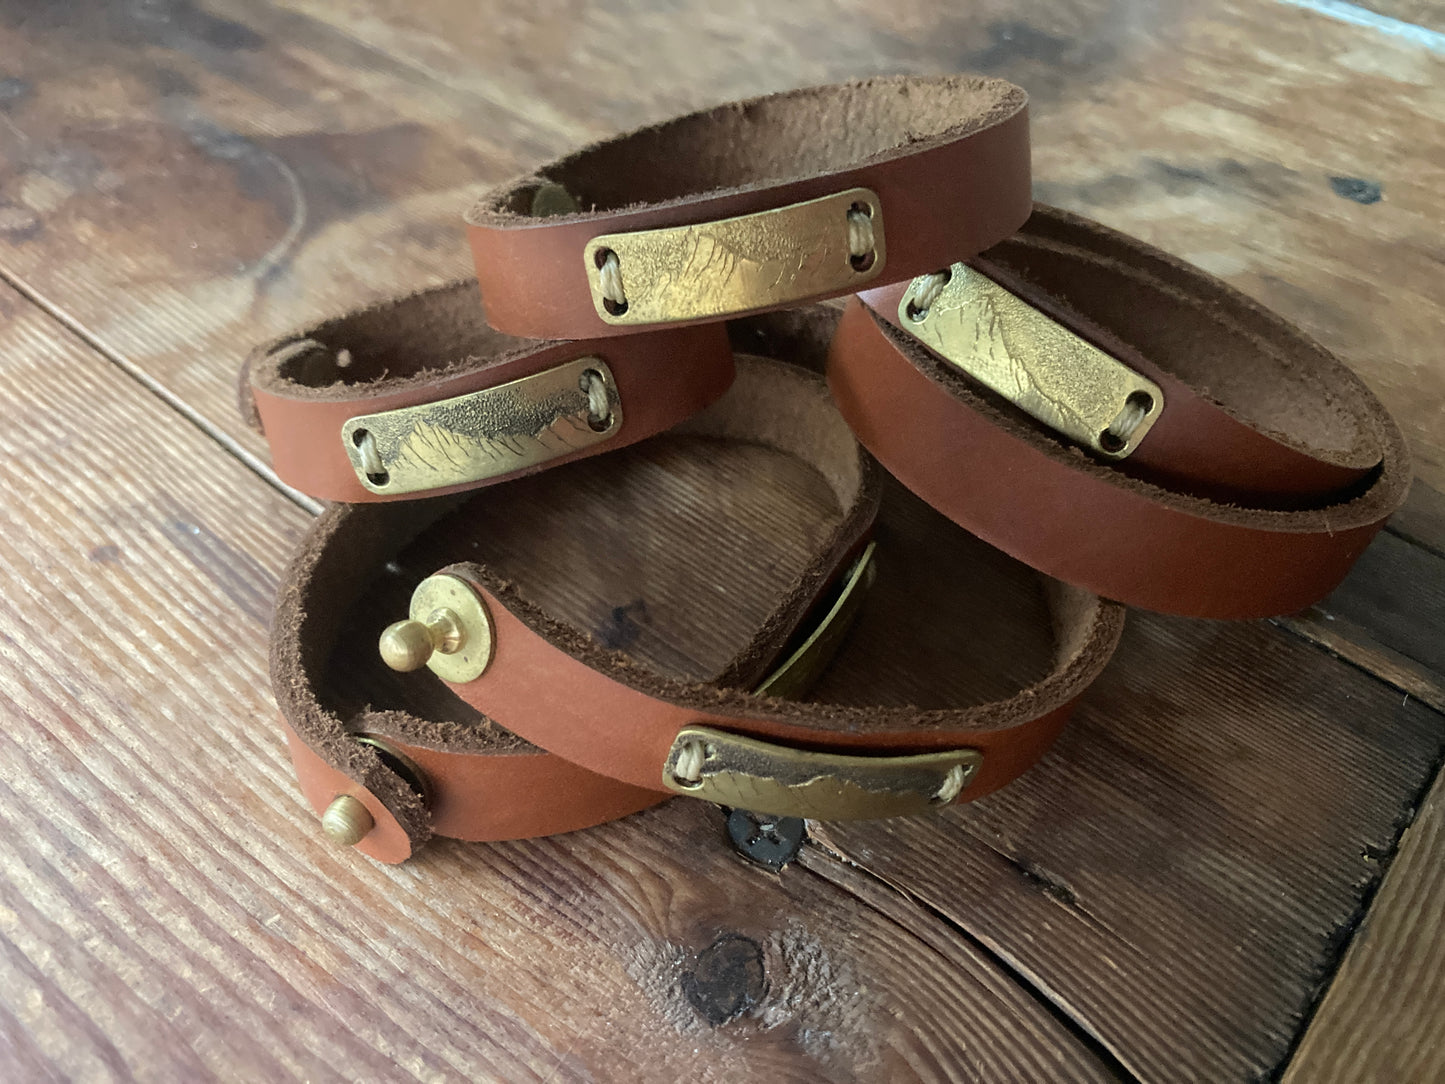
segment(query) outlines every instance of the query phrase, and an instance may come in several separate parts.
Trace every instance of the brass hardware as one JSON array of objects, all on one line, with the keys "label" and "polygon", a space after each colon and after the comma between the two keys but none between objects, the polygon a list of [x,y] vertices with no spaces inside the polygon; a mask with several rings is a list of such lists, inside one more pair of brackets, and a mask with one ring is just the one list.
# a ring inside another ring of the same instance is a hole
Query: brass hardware
[{"label": "brass hardware", "polygon": [[441,609],[429,615],[425,622],[411,619],[394,623],[383,632],[379,645],[382,658],[391,669],[403,672],[412,672],[425,666],[435,650],[447,654],[457,651],[463,638],[459,618],[451,610]]},{"label": "brass hardware", "polygon": [[584,357],[511,382],[448,399],[352,418],[343,424],[340,438],[360,482],[372,493],[403,494],[448,487],[505,475],[610,440],[620,429],[623,417],[620,397],[609,368],[599,357]]},{"label": "brass hardware", "polygon": [[[756,213],[695,224],[597,236],[584,247],[584,264],[597,314],[610,325],[636,325],[728,316],[803,300],[821,294],[857,289],[882,273],[886,260],[882,207],[878,197],[868,189],[856,188],[820,198]],[[850,211],[867,217],[872,239],[872,252],[856,257],[850,247]],[[604,278],[618,275],[625,300],[619,302]],[[608,271],[609,254],[616,255],[616,264]]]},{"label": "brass hardware", "polygon": [[953,365],[1058,432],[1113,460],[1125,458],[1136,448],[1162,412],[1164,401],[1160,387],[1066,328],[976,270],[959,263],[944,272],[915,278],[899,303],[898,318],[901,326]]},{"label": "brass hardware", "polygon": [[415,590],[410,603],[410,619],[394,623],[381,634],[379,648],[383,661],[392,669],[409,672],[425,665],[445,681],[463,684],[482,675],[491,661],[495,645],[494,630],[490,614],[482,598],[464,581],[452,575],[434,575],[422,581]]},{"label": "brass hardware", "polygon": [[796,817],[780,817],[768,814],[759,814],[745,809],[733,809],[726,818],[726,829],[735,850],[751,861],[775,871],[780,870],[796,858],[806,834],[804,820]]},{"label": "brass hardware", "polygon": [[870,542],[844,577],[838,596],[814,629],[804,641],[756,690],[759,694],[793,699],[802,695],[815,683],[834,656],[856,617],[867,591],[876,577],[876,567],[873,562],[877,543]]},{"label": "brass hardware", "polygon": [[682,729],[675,740],[663,767],[662,783],[669,790],[760,813],[832,820],[868,819],[919,813],[951,803],[975,777],[983,759],[979,750],[965,749],[910,756],[847,755],[799,750],[700,726]]},{"label": "brass hardware", "polygon": [[340,846],[351,847],[360,842],[374,828],[374,818],[364,804],[354,796],[343,795],[335,797],[322,814],[321,823],[323,834],[332,842]]}]

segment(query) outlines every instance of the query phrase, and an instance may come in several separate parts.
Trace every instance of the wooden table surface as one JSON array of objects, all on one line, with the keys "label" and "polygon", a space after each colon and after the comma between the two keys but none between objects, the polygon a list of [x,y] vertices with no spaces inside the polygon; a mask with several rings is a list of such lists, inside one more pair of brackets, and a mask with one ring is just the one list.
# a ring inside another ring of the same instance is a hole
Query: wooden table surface
[{"label": "wooden table surface", "polygon": [[[1445,1071],[1445,785],[1436,782],[1445,742],[1445,10],[1432,0],[1175,0],[976,0],[610,3],[425,0],[78,0],[67,5],[0,0],[0,902],[0,1080],[851,1080],[1430,1081]],[[740,95],[873,73],[965,71],[1003,75],[1031,91],[1037,194],[1177,252],[1297,321],[1350,363],[1398,415],[1417,457],[1411,501],[1331,600],[1291,620],[1227,625],[1135,614],[1117,658],[1044,763],[998,796],[930,819],[814,827],[798,863],[777,876],[745,863],[725,846],[715,810],[683,801],[566,838],[497,845],[433,844],[409,864],[387,868],[327,845],[295,788],[266,681],[267,623],[279,573],[315,508],[280,487],[235,407],[234,372],[250,344],[321,314],[467,273],[460,213],[482,188],[595,136]]]}]

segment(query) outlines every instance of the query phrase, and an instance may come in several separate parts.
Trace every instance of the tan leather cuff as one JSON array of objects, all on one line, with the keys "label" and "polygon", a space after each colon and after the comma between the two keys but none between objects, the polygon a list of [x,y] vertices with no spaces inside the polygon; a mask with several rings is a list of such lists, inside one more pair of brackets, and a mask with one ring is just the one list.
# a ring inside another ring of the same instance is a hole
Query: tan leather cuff
[{"label": "tan leather cuff", "polygon": [[[401,861],[433,834],[471,840],[527,837],[573,830],[630,813],[667,797],[658,780],[640,787],[603,776],[531,745],[450,694],[430,675],[390,673],[376,655],[377,636],[388,623],[406,614],[406,600],[417,581],[435,568],[421,555],[440,545],[467,554],[475,541],[477,501],[512,500],[519,489],[509,488],[411,504],[335,505],[317,519],[282,582],[273,627],[271,673],[302,791],[320,815],[339,798],[353,798],[366,812],[367,828],[357,848],[381,861]],[[682,431],[702,437],[705,451],[709,436],[781,446],[814,456],[840,507],[836,523],[813,538],[807,565],[774,600],[709,688],[752,687],[793,656],[862,550],[877,512],[879,470],[837,419],[818,377],[772,363],[773,381],[744,381]],[[504,607],[488,594],[497,650],[486,672],[529,687],[533,705],[543,705],[572,681],[566,664],[550,670],[548,660],[518,669]],[[551,521],[581,550],[593,547],[596,522],[568,503]],[[809,322],[807,313],[779,318],[758,333],[786,341],[805,326],[814,341],[826,341],[833,321]],[[596,472],[576,478],[565,469],[555,473],[559,492],[576,494],[595,484]],[[821,433],[814,425],[820,406],[835,422]],[[605,655],[609,652],[575,631],[569,635]],[[711,590],[738,592],[740,586],[713,581]],[[786,393],[803,383],[809,402]],[[591,739],[606,744],[609,734],[600,728]],[[489,590],[505,591],[498,579],[488,579]],[[729,420],[719,431],[718,413]]]},{"label": "tan leather cuff", "polygon": [[[996,623],[1000,643],[1019,639],[1021,623],[1039,620],[1054,633],[1042,672],[1008,693],[927,710],[890,704],[785,700],[747,692],[764,672],[754,664],[729,666],[729,685],[666,676],[599,644],[531,603],[524,590],[479,563],[460,563],[442,570],[469,582],[491,615],[494,655],[481,676],[448,687],[480,712],[571,761],[636,786],[660,788],[766,812],[834,818],[912,812],[982,796],[1011,780],[1037,760],[1059,732],[1077,699],[1111,657],[1122,627],[1123,609],[1076,588],[1046,582],[1047,610],[1024,618],[1011,606],[967,616],[946,603],[934,612],[915,592],[929,592],[930,569],[946,584],[977,559],[976,542],[944,522],[926,531],[923,560],[906,556],[917,535],[913,521],[885,505],[878,527],[880,561],[886,564],[861,607],[868,633],[854,628],[829,674],[842,668],[868,685],[869,636],[884,635],[898,651],[899,621],[912,625],[920,643],[903,654],[932,657],[934,669],[952,672],[961,668],[949,645],[936,643],[930,629],[946,640],[961,625]],[[787,364],[738,356],[739,378],[725,398],[681,427],[680,432],[766,444],[808,462],[829,481],[843,507],[853,507],[877,485],[876,467],[858,448],[819,378]],[[803,343],[802,354],[820,354],[836,315],[814,308],[811,321],[779,313],[786,334],[739,329],[739,340]],[[845,526],[819,551],[828,555],[805,576],[792,597],[807,597],[858,535]],[[790,602],[779,613],[797,612]]]},{"label": "tan leather cuff", "polygon": [[[910,331],[905,286],[850,301],[829,355],[828,376],[835,398],[860,440],[913,491],[976,535],[1048,574],[1134,606],[1201,617],[1244,618],[1292,612],[1317,601],[1334,587],[1405,495],[1409,478],[1408,456],[1397,428],[1377,400],[1348,369],[1293,327],[1218,281],[1142,243],[1061,211],[1039,206],[1025,229],[974,264],[1047,317],[1157,383],[1163,391],[1160,415],[1127,458],[1114,460],[1091,454],[970,376]],[[1016,315],[989,307],[973,349],[1011,357],[1024,333]]]},{"label": "tan leather cuff", "polygon": [[[955,77],[881,79],[802,90],[720,106],[595,144],[487,195],[466,216],[489,323],[509,333],[542,338],[594,338],[657,326],[715,320],[853,293],[865,284],[904,280],[970,256],[1011,234],[1030,213],[1030,171],[1026,95],[1003,80]],[[608,281],[605,254],[610,250],[617,258]]]},{"label": "tan leather cuff", "polygon": [[363,595],[398,576],[388,568],[410,540],[455,505],[455,500],[402,506],[332,506],[313,523],[283,580],[272,625],[271,680],[302,792],[320,817],[340,798],[352,797],[366,809],[357,850],[383,862],[401,862],[433,834],[468,840],[524,838],[570,831],[614,819],[656,803],[663,795],[606,779],[547,753],[456,704],[382,695],[392,706],[373,707],[374,691],[362,677],[370,672],[386,674],[375,654],[376,636],[390,616],[354,609]]},{"label": "tan leather cuff", "polygon": [[670,427],[714,401],[733,380],[732,354],[723,328],[703,326],[592,341],[542,342],[512,338],[488,328],[477,304],[475,282],[462,281],[361,309],[271,342],[251,354],[242,376],[243,410],[264,430],[278,476],[294,488],[320,499],[353,502],[389,501],[460,492],[626,446]]}]

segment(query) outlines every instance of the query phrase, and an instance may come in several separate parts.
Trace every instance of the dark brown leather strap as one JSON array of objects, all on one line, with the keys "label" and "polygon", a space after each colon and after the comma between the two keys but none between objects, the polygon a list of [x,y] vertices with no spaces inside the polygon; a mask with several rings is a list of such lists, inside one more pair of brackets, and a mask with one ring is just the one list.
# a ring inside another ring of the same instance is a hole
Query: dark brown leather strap
[{"label": "dark brown leather strap", "polygon": [[[717,107],[593,145],[489,194],[468,213],[471,242],[490,324],[509,333],[544,338],[593,338],[636,330],[610,321],[594,289],[598,269],[586,261],[588,243],[601,236],[685,226],[705,226],[680,242],[691,258],[672,271],[623,255],[619,278],[630,294],[645,276],[659,277],[666,288],[692,292],[708,302],[733,299],[703,317],[664,312],[657,322],[699,322],[851,293],[866,281],[897,282],[970,256],[1011,234],[1030,213],[1030,171],[1026,95],[1004,81],[966,77],[884,79],[802,90]],[[842,211],[829,219],[829,230],[797,229],[792,213],[756,224],[746,238],[713,228],[720,221],[782,209],[856,189],[868,190],[879,200],[872,227],[883,242],[876,259],[858,258],[858,275],[850,273],[847,222]],[[534,206],[552,190],[565,190],[582,210],[566,214]],[[826,281],[813,290],[801,285],[817,271]]]},{"label": "dark brown leather strap", "polygon": [[[480,564],[462,563],[442,570],[471,584],[492,617],[494,656],[479,678],[449,686],[465,701],[522,736],[584,767],[640,787],[667,787],[687,730],[700,726],[781,746],[774,751],[783,759],[829,754],[865,754],[862,772],[892,756],[962,751],[983,756],[977,773],[956,790],[942,789],[938,804],[976,798],[1003,785],[1036,761],[1058,733],[1078,697],[1110,659],[1122,627],[1123,610],[1084,591],[1055,583],[1045,585],[1055,635],[1052,666],[1013,696],[941,709],[788,701],[746,692],[761,672],[732,666],[739,679],[732,687],[664,678],[540,611],[519,589]],[[764,443],[810,462],[828,479],[843,506],[857,506],[860,491],[876,486],[871,460],[860,452],[818,378],[795,367],[740,355],[738,380],[727,396],[680,428],[683,432]],[[810,808],[806,792],[795,807],[769,809],[770,793],[745,789],[734,802],[764,812],[804,812],[812,815],[845,816],[832,801],[849,787],[820,769],[810,785],[828,791],[824,805]],[[956,545],[928,555],[942,577],[967,556],[972,539],[943,525]],[[844,527],[824,549],[826,559],[805,577],[796,597],[844,552],[857,530]],[[878,531],[907,534],[909,526],[882,521]],[[891,587],[881,575],[865,607]],[[1009,611],[989,615],[1003,625],[1022,620]],[[955,614],[941,614],[944,623],[959,620]],[[831,326],[817,334],[825,342]]]},{"label": "dark brown leather strap", "polygon": [[[254,352],[247,364],[250,406],[270,445],[274,466],[282,481],[315,498],[352,502],[384,501],[459,492],[625,446],[669,428],[717,398],[733,380],[732,354],[722,328],[703,326],[595,341],[543,342],[516,339],[492,330],[484,322],[472,281],[461,281],[362,309],[272,342]],[[375,455],[379,473],[368,475],[353,436],[366,437],[365,419],[386,412],[426,406],[403,423],[404,437]],[[606,426],[588,425],[589,393],[578,381],[578,373],[605,373]],[[515,392],[513,382],[540,374],[562,376],[531,394]],[[487,405],[461,398],[487,388],[510,398]]]},{"label": "dark brown leather strap", "polygon": [[1033,303],[1141,372],[1167,378],[1164,413],[1130,458],[1117,464],[1093,460],[878,316],[897,309],[898,296],[850,301],[830,353],[828,372],[833,395],[859,438],[895,476],[949,517],[990,543],[1053,576],[1132,605],[1201,617],[1246,618],[1293,612],[1318,600],[1334,587],[1405,495],[1409,460],[1397,429],[1373,395],[1348,369],[1294,328],[1220,282],[1135,240],[1061,211],[1040,206],[1020,236],[985,254],[984,264]]}]

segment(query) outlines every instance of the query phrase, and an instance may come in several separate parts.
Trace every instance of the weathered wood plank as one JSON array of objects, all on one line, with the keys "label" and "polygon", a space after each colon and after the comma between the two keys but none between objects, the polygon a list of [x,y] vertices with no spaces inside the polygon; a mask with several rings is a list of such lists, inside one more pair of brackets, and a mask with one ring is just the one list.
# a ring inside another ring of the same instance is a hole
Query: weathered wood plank
[{"label": "weathered wood plank", "polygon": [[1445,126],[1445,58],[1412,42],[1267,0],[1229,0],[1145,7],[1110,0],[1052,0],[1019,6],[992,0],[964,11],[924,1],[882,8],[855,3],[746,4],[721,18],[699,0],[655,12],[453,3],[334,5],[305,1],[224,9],[174,0],[141,7],[86,6],[59,19],[18,3],[0,5],[5,124],[0,125],[0,268],[241,441],[226,387],[235,360],[257,337],[368,295],[436,280],[466,267],[457,218],[472,194],[501,176],[588,137],[729,96],[878,71],[979,70],[1014,78],[1032,91],[1039,194],[1141,235],[1218,273],[1300,322],[1362,373],[1406,424],[1425,483],[1445,491],[1445,384],[1431,342],[1442,315],[1440,263]]},{"label": "weathered wood plank", "polygon": [[1133,614],[1118,657],[1087,696],[1058,744],[1039,766],[996,796],[938,817],[816,827],[825,845],[942,913],[1028,980],[1142,1081],[1239,1080],[1264,1078],[1281,1064],[1361,911],[1364,898],[1445,749],[1445,717],[1266,623],[1208,623]]},{"label": "weathered wood plank", "polygon": [[1409,542],[1389,530],[1377,538],[1340,587],[1317,607],[1278,622],[1440,710],[1445,712],[1445,557]]},{"label": "weathered wood plank", "polygon": [[[1040,194],[1183,253],[1298,320],[1356,367],[1406,423],[1424,481],[1401,522],[1401,534],[1445,553],[1439,489],[1445,488],[1445,392],[1432,338],[1441,318],[1442,60],[1428,50],[1280,4],[1239,0],[1145,8],[1109,0],[973,6],[746,5],[719,19],[714,7],[690,1],[658,14],[496,5],[250,5],[234,10],[185,2],[45,8],[0,0],[0,270],[116,359],[254,453],[260,446],[234,419],[230,385],[235,362],[256,338],[360,299],[449,277],[467,266],[456,217],[477,187],[589,136],[725,97],[880,70],[984,70],[1014,78],[1032,90]],[[1080,849],[1078,861],[1098,863],[1122,911],[1145,907],[1170,851],[1156,840],[1226,823],[1240,836],[1213,856],[1235,871],[1194,893],[1203,908],[1237,875],[1249,901],[1267,884],[1282,892],[1269,929],[1295,947],[1276,989],[1250,988],[1263,1014],[1250,1032],[1194,1031],[1212,1065],[1267,1065],[1307,996],[1303,976],[1332,958],[1319,930],[1346,915],[1371,867],[1331,866],[1343,883],[1280,880],[1250,818],[1289,823],[1277,800],[1218,788],[1219,763],[1139,754],[1101,739],[1103,752],[1065,743],[1066,786],[1107,795],[1106,809],[1068,808],[1062,840],[1133,824],[1118,778],[1134,780],[1156,797],[1163,779],[1206,795],[1161,825],[1157,798],[1140,852]],[[1335,824],[1320,846],[1337,859],[1359,840],[1387,848],[1389,795],[1399,810],[1424,757],[1427,712],[1412,700],[1404,709],[1400,751],[1377,736],[1368,779],[1333,778],[1342,794],[1362,785],[1378,798],[1353,826]],[[1390,717],[1376,687],[1295,643],[1284,688],[1309,674],[1317,716],[1373,733]],[[1037,981],[1127,1062],[1174,1069],[1139,1007],[1096,1005],[1046,968]],[[1011,851],[993,876],[1011,882],[1020,917],[983,939],[1009,960],[1033,960],[1031,943],[1057,927],[1049,869]],[[1341,643],[1363,665],[1375,645],[1400,655],[1418,677],[1420,664],[1372,617]],[[1061,833],[1029,818],[1032,790],[1020,790],[990,841]],[[222,585],[230,607],[263,614],[267,591],[243,563]],[[1142,992],[1191,942],[1160,937],[1134,963]],[[929,860],[951,872],[992,868],[974,842],[952,840]],[[256,498],[204,505],[179,523],[243,523]],[[138,761],[107,769],[116,790],[158,787]],[[216,542],[177,527],[199,568],[218,569]],[[1298,817],[1319,818],[1327,795],[1287,785]],[[1198,922],[1183,900],[1166,893],[1160,923]],[[93,578],[33,559],[84,598]],[[1253,734],[1220,755],[1273,755],[1266,735]],[[245,671],[223,688],[261,704],[257,673]],[[267,839],[298,830],[299,805],[265,827]],[[371,1016],[361,1045],[400,1050]],[[1257,709],[1220,679],[1223,698],[1247,721]],[[68,987],[42,1003],[79,1023]],[[65,625],[30,617],[20,644]],[[272,759],[276,802],[290,802],[285,767]],[[51,602],[39,573],[16,596]],[[461,969],[476,980],[497,960],[482,954]],[[1136,704],[1130,716],[1148,734],[1157,714]],[[1117,680],[1141,684],[1150,672],[1136,661]],[[120,694],[98,682],[84,688],[97,704]],[[40,1066],[47,1055],[18,1044],[14,1056]],[[80,437],[41,426],[61,449]],[[97,824],[62,820],[87,840]],[[1319,894],[1294,909],[1300,884]],[[145,688],[164,706],[175,690]],[[216,602],[210,620],[236,620]],[[1273,638],[1257,648],[1277,664]]]},{"label": "weathered wood plank", "polygon": [[1283,1079],[1285,1084],[1384,1084],[1445,1079],[1445,1049],[1438,1040],[1445,1027],[1445,781],[1439,781],[1405,836],[1380,890]]},{"label": "weathered wood plank", "polygon": [[266,626],[278,574],[308,517],[152,396],[9,290],[0,288],[0,555],[0,1079],[208,1080],[595,1080],[1112,1079],[1106,1067],[1011,979],[937,918],[899,899],[886,915],[802,867],[768,875],[731,855],[712,809],[683,801],[596,831],[512,846],[436,845],[405,867],[383,867],[325,845],[293,782],[266,685]]}]

